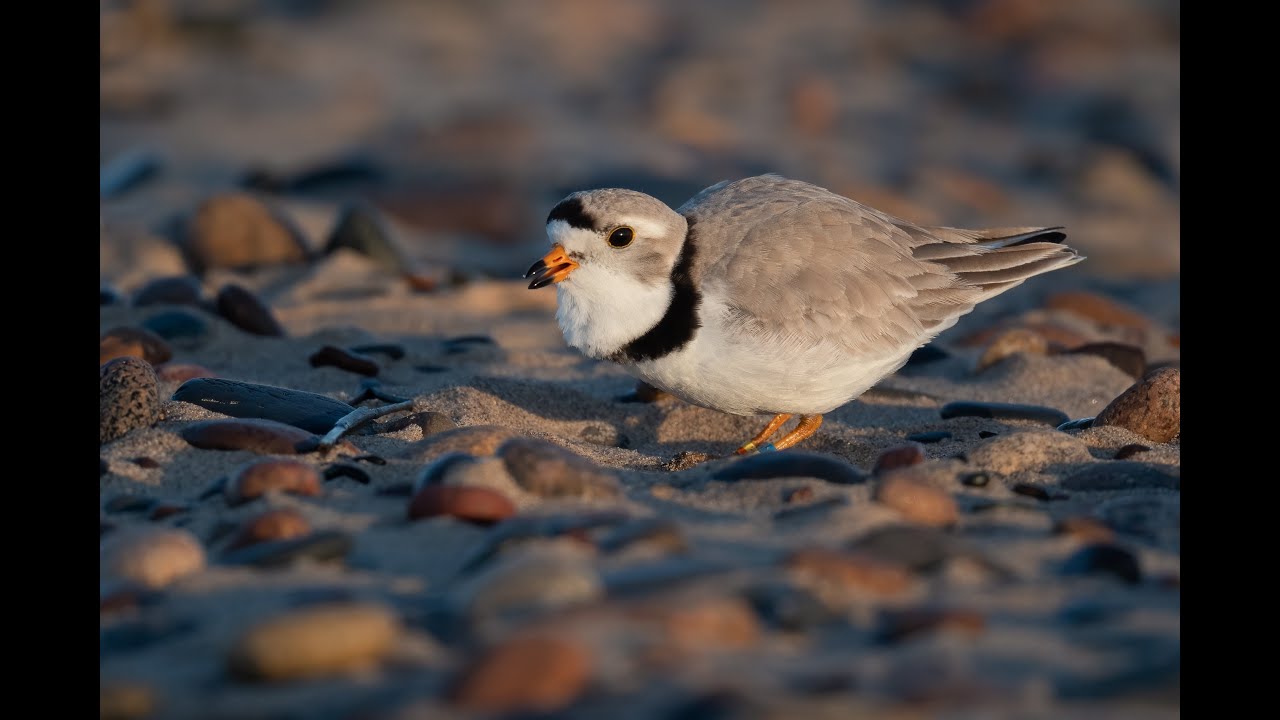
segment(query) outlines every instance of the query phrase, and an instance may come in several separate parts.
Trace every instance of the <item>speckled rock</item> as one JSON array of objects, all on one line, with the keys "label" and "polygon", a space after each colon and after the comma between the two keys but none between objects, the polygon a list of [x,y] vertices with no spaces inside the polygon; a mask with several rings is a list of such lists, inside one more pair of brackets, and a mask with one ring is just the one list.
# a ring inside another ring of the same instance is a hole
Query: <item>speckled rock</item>
[{"label": "speckled rock", "polygon": [[263,454],[301,454],[311,452],[318,448],[320,437],[284,423],[261,419],[227,419],[197,422],[182,429],[180,435],[192,446],[203,449],[226,450],[246,450]]},{"label": "speckled rock", "polygon": [[1077,438],[1055,430],[1021,430],[1004,434],[984,441],[968,452],[968,463],[973,467],[1006,475],[1028,469],[1039,469],[1053,465],[1090,462],[1092,458],[1085,443]]},{"label": "speckled rock", "polygon": [[519,435],[516,431],[499,426],[483,425],[463,427],[434,434],[408,446],[397,455],[401,458],[423,462],[431,461],[448,452],[460,452],[475,456],[492,456],[501,444]]},{"label": "speckled rock", "polygon": [[413,519],[449,516],[479,524],[491,524],[516,514],[516,508],[512,502],[500,493],[489,488],[428,485],[417,492],[408,505],[408,518]]},{"label": "speckled rock", "polygon": [[157,378],[152,366],[145,361],[135,357],[120,357],[100,366],[100,443],[110,442],[137,428],[151,427],[160,417],[160,409]]},{"label": "speckled rock", "polygon": [[229,505],[238,505],[253,500],[273,491],[306,496],[317,496],[321,494],[322,477],[316,467],[299,461],[270,459],[255,462],[240,469],[224,486],[224,497]]},{"label": "speckled rock", "polygon": [[105,332],[100,339],[100,365],[116,358],[130,356],[144,359],[153,366],[167,361],[172,357],[172,350],[166,341],[150,331],[135,327],[116,327]]},{"label": "speckled rock", "polygon": [[196,211],[188,223],[182,241],[182,248],[192,269],[199,273],[215,268],[248,268],[261,265],[300,262],[306,259],[307,254],[301,234],[280,215],[252,196],[241,193],[226,193],[209,198]]},{"label": "speckled rock", "polygon": [[318,605],[289,612],[256,624],[238,639],[230,653],[228,664],[233,675],[246,680],[279,681],[326,677],[375,666],[389,653],[401,631],[400,623],[393,610],[378,603]]},{"label": "speckled rock", "polygon": [[621,495],[619,483],[613,474],[589,460],[549,442],[533,438],[512,438],[497,449],[496,453],[503,461],[509,474],[525,490],[541,497],[575,497],[589,499],[604,499],[615,498]]},{"label": "speckled rock", "polygon": [[313,433],[327,433],[339,419],[356,409],[347,403],[320,394],[286,388],[218,378],[198,378],[186,382],[175,391],[172,400],[191,403],[212,411],[233,417],[264,419],[288,424]]},{"label": "speckled rock", "polygon": [[266,337],[283,337],[287,334],[274,316],[268,305],[251,292],[235,284],[228,284],[219,291],[216,298],[216,305],[219,315],[238,328],[249,334]]},{"label": "speckled rock", "polygon": [[1172,440],[1180,434],[1180,369],[1172,367],[1166,367],[1151,372],[1112,401],[1095,419],[1095,425],[1114,425],[1124,427],[1154,442],[1164,443]]},{"label": "speckled rock", "polygon": [[1012,328],[998,335],[990,342],[977,362],[975,371],[979,372],[996,364],[1009,356],[1019,353],[1043,355],[1048,352],[1048,342],[1043,336],[1031,330],[1024,328]]},{"label": "speckled rock", "polygon": [[554,712],[570,705],[588,687],[594,662],[589,648],[570,638],[543,632],[526,631],[507,639],[484,652],[464,669],[449,692],[449,699],[452,704],[471,711],[491,713],[508,713],[520,711]]},{"label": "speckled rock", "polygon": [[189,532],[179,529],[137,527],[124,529],[107,536],[100,546],[100,573],[106,578],[133,582],[147,588],[161,588],[180,578],[203,570],[206,564],[205,552],[199,540]]},{"label": "speckled rock", "polygon": [[132,303],[136,307],[165,304],[172,305],[199,305],[203,289],[198,278],[191,275],[180,275],[156,278],[148,282],[134,293]]},{"label": "speckled rock", "polygon": [[954,524],[959,518],[957,504],[949,493],[932,485],[915,475],[910,468],[891,471],[879,479],[875,489],[875,500],[897,511],[907,520],[927,526],[944,527]]}]

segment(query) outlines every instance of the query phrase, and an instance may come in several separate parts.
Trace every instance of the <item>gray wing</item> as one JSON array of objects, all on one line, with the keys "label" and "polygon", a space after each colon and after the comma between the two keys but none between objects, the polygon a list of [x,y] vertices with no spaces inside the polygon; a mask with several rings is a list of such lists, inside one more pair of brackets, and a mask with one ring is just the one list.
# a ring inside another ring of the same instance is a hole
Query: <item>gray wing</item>
[{"label": "gray wing", "polygon": [[769,175],[711,187],[679,210],[693,221],[698,252],[695,276],[705,290],[726,300],[729,324],[741,332],[783,342],[834,341],[863,356],[892,356],[914,348],[949,327],[977,303],[1005,291],[1032,276],[1082,260],[1072,249],[1054,243],[1066,236],[1054,229],[1021,228],[981,231],[916,226],[810,184]]}]

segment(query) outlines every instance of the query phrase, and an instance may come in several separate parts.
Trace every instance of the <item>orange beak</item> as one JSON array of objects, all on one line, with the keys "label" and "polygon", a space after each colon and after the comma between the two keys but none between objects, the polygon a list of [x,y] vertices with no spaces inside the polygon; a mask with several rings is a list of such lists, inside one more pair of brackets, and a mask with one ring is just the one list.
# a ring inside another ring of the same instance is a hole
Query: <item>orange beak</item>
[{"label": "orange beak", "polygon": [[540,260],[533,264],[525,274],[525,278],[533,277],[528,289],[537,289],[547,285],[557,283],[567,278],[571,272],[578,267],[578,263],[568,257],[563,247],[558,244]]}]

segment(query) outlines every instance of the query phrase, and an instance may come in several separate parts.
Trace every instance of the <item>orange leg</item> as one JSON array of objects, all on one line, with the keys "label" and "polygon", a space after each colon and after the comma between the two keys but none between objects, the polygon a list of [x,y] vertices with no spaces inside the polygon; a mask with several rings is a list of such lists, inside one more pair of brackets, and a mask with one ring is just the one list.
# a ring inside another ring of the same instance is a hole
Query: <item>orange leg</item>
[{"label": "orange leg", "polygon": [[823,423],[822,415],[807,415],[802,417],[800,423],[790,432],[777,441],[774,445],[778,451],[795,445],[813,435]]},{"label": "orange leg", "polygon": [[778,431],[784,423],[793,416],[790,414],[777,414],[772,419],[760,433],[736,450],[735,453],[739,455],[747,454],[757,450],[758,446]]}]

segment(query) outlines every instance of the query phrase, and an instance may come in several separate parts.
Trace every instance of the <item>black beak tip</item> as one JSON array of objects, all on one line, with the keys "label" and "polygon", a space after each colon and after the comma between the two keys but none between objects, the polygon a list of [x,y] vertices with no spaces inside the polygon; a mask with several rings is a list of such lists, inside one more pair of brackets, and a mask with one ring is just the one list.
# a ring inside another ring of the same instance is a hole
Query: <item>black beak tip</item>
[{"label": "black beak tip", "polygon": [[540,259],[533,264],[526,272],[523,277],[528,278],[536,272],[546,267],[545,261]]}]

